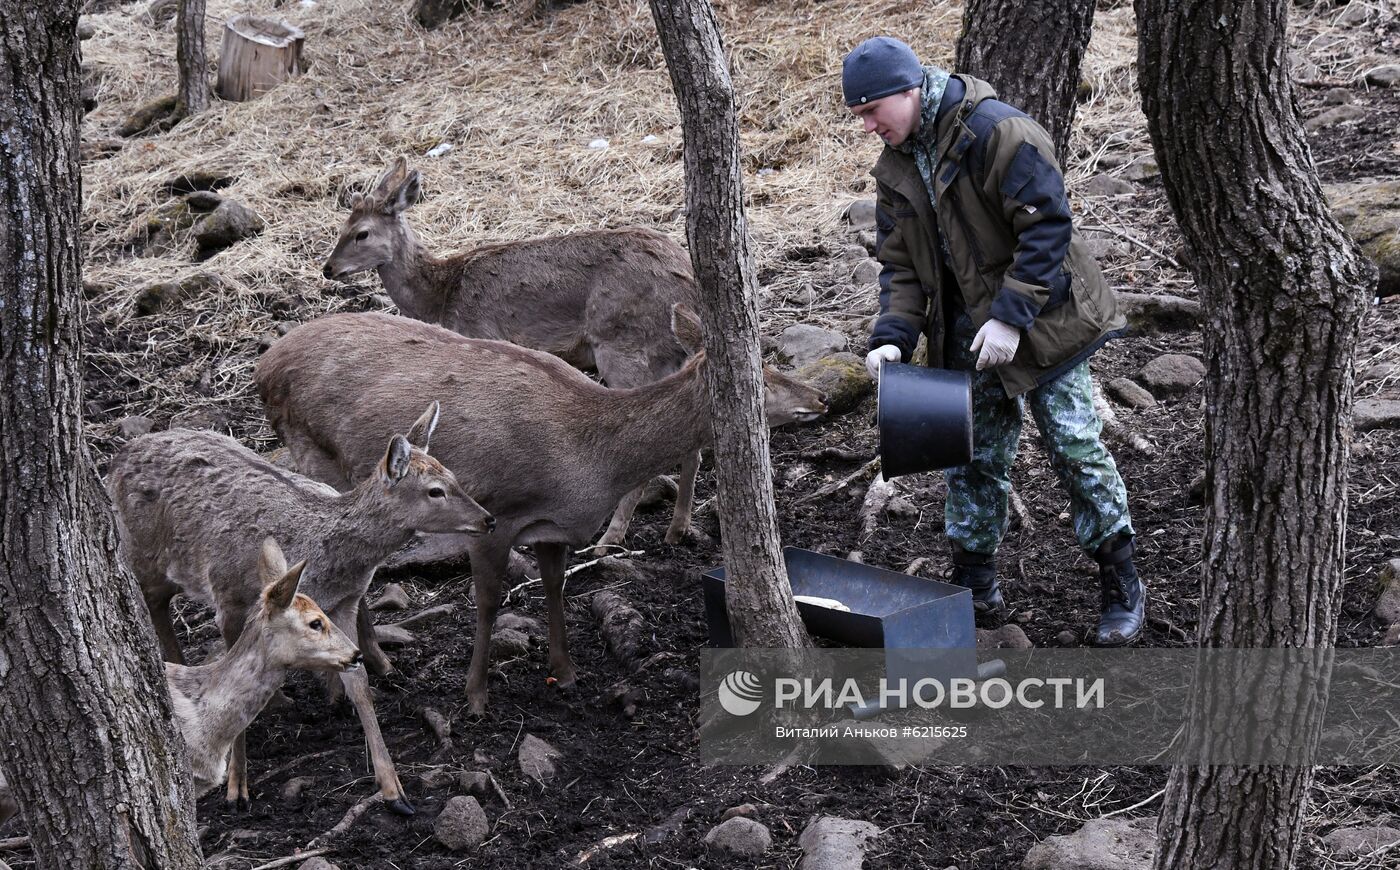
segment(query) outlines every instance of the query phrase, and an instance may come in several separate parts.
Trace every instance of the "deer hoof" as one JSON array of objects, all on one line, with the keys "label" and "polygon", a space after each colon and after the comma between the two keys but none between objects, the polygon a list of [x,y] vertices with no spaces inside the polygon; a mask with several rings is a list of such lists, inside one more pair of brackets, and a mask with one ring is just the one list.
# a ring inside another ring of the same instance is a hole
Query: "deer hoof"
[{"label": "deer hoof", "polygon": [[680,528],[675,527],[669,528],[664,539],[666,544],[674,546],[683,543],[687,543],[695,541],[698,535],[695,529],[688,525]]},{"label": "deer hoof", "polygon": [[241,813],[249,812],[251,808],[251,802],[249,798],[244,796],[239,796],[236,798],[230,798],[226,799],[226,807],[230,812]]},{"label": "deer hoof", "polygon": [[400,797],[388,802],[387,806],[390,811],[400,816],[409,817],[416,814],[416,809],[404,797]]}]

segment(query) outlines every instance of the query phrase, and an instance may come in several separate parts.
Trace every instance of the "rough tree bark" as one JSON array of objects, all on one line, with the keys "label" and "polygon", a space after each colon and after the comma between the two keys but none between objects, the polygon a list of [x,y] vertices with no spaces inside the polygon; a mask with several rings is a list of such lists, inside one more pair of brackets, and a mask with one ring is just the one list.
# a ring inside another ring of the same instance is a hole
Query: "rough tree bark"
[{"label": "rough tree bark", "polygon": [[[1183,234],[1205,314],[1207,503],[1200,628],[1202,647],[1327,648],[1334,642],[1344,543],[1347,465],[1354,378],[1353,351],[1374,272],[1329,213],[1302,130],[1288,75],[1285,0],[1138,0],[1139,66],[1144,108],[1165,187]],[[1307,766],[1203,766],[1174,768],[1164,798],[1155,868],[1291,868],[1302,838],[1301,820],[1312,773]]]},{"label": "rough tree bark", "polygon": [[204,24],[206,0],[180,0],[177,21],[177,50],[178,84],[176,116],[182,118],[207,110],[210,102],[210,93]]},{"label": "rough tree bark", "polygon": [[1044,126],[1051,136],[1061,163],[1065,160],[1077,99],[1081,65],[1092,30],[1095,0],[965,0],[962,34],[957,45],[956,71],[981,77],[996,87],[999,98],[1025,112]]},{"label": "rough tree bark", "polygon": [[807,645],[807,636],[796,610],[779,545],[764,401],[757,307],[757,281],[744,207],[735,98],[717,21],[708,0],[650,0],[680,111],[683,127],[688,241],[703,308],[708,391],[710,395],[729,618],[739,646],[796,649]]},{"label": "rough tree bark", "polygon": [[20,804],[40,868],[135,868],[195,870],[201,863],[183,744],[173,724],[162,668],[135,581],[118,565],[108,502],[82,439],[81,408],[79,233],[79,160],[80,77],[76,33],[78,0],[0,0],[0,232],[0,574],[0,721],[5,723],[0,759]]}]

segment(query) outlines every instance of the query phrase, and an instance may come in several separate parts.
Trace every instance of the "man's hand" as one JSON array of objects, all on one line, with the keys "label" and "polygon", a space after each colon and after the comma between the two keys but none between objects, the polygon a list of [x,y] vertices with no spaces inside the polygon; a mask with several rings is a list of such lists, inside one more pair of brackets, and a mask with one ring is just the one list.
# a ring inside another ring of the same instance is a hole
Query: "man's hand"
[{"label": "man's hand", "polygon": [[866,368],[872,379],[878,382],[882,361],[897,362],[902,358],[902,354],[898,347],[888,343],[870,351],[865,358]]},{"label": "man's hand", "polygon": [[1016,328],[995,319],[989,319],[978,332],[969,348],[972,353],[979,353],[976,365],[978,371],[1003,365],[1010,362],[1013,358],[1019,345],[1020,331]]}]

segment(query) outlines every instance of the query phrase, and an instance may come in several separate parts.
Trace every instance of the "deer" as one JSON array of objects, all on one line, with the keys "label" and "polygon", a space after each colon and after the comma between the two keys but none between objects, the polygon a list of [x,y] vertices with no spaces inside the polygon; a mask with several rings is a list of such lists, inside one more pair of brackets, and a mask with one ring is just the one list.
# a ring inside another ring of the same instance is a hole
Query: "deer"
[{"label": "deer", "polygon": [[0,770],[0,827],[19,811],[18,803],[13,794],[12,790],[7,783],[4,773]]},{"label": "deer", "polygon": [[[549,667],[559,687],[571,688],[578,679],[567,649],[562,595],[568,548],[586,544],[622,497],[712,440],[698,317],[686,305],[674,305],[672,332],[694,355],[677,371],[657,381],[624,390],[601,385],[554,356],[506,342],[468,338],[438,326],[387,314],[336,314],[295,327],[259,359],[254,376],[269,421],[301,469],[332,486],[345,488],[373,471],[373,456],[363,448],[365,439],[383,431],[400,411],[430,394],[443,396],[448,424],[435,443],[435,454],[456,474],[466,492],[491,510],[498,523],[493,536],[456,540],[470,557],[477,613],[476,635],[466,684],[469,712],[485,715],[490,639],[509,553],[515,544],[534,549],[544,589],[549,623]],[[827,410],[823,393],[794,379],[765,367],[765,402],[770,422],[816,419]]]},{"label": "deer", "polygon": [[[670,311],[675,302],[698,303],[689,255],[667,235],[643,228],[602,229],[488,245],[451,256],[436,257],[423,248],[404,215],[422,196],[421,176],[400,156],[386,169],[367,195],[352,194],[351,210],[322,272],[328,279],[343,280],[359,272],[376,269],[386,291],[404,316],[441,326],[468,337],[501,340],[550,353],[583,370],[596,372],[607,386],[626,389],[659,380],[681,368],[688,355],[670,331]],[[694,485],[700,462],[699,452],[681,457],[676,506],[664,542],[674,546],[690,535]],[[599,556],[621,544],[643,492],[641,487],[623,497],[596,549]]]},{"label": "deer", "polygon": [[289,569],[276,538],[266,537],[260,548],[255,579],[261,588],[257,607],[251,608],[235,643],[212,663],[192,667],[167,661],[165,671],[174,717],[185,742],[197,797],[205,794],[224,783],[229,774],[229,757],[233,748],[284,681],[288,670],[297,668],[345,674],[361,669],[361,651],[309,596],[298,592],[307,564],[304,560]]},{"label": "deer", "polygon": [[[358,637],[367,664],[381,674],[393,669],[374,638],[374,629],[363,600],[377,567],[420,534],[487,535],[496,519],[463,491],[453,474],[427,452],[442,410],[433,400],[404,435],[389,431],[375,442],[388,444],[353,488],[345,492],[274,465],[227,436],[205,430],[178,429],[144,435],[131,441],[113,460],[107,481],[116,513],[121,556],[139,582],[167,662],[184,662],[169,614],[172,597],[182,593],[212,607],[226,646],[233,648],[261,590],[249,559],[261,537],[275,533],[290,556],[310,562],[302,585],[343,632]],[[365,732],[380,793],[394,813],[413,815],[377,723],[365,669],[344,672],[328,686],[333,695],[343,685]],[[235,745],[226,798],[240,807],[249,803],[245,753],[241,737]]]}]

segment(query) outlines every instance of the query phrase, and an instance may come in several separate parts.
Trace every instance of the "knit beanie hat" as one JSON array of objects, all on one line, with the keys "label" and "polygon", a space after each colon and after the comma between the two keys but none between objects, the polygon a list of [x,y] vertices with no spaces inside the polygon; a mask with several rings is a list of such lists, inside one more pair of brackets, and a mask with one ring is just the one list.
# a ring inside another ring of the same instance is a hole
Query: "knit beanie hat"
[{"label": "knit beanie hat", "polygon": [[905,43],[892,37],[878,36],[865,40],[849,53],[844,60],[842,81],[845,104],[849,106],[866,103],[920,86],[923,82],[924,70],[912,49]]}]

